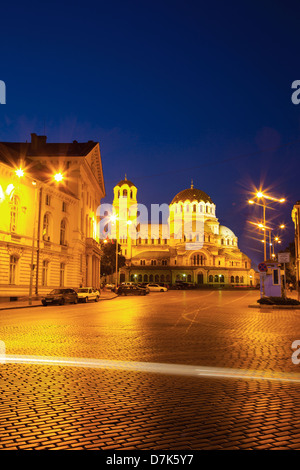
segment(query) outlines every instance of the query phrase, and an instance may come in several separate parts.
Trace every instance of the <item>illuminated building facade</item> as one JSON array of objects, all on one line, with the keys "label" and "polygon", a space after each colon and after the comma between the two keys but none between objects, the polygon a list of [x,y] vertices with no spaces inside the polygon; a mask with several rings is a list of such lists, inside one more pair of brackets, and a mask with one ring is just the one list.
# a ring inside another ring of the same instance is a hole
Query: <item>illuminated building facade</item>
[{"label": "illuminated building facade", "polygon": [[294,206],[292,212],[292,217],[295,227],[295,258],[296,272],[296,276],[297,288],[299,294],[300,292],[300,201],[298,201]]},{"label": "illuminated building facade", "polygon": [[39,136],[32,134],[30,143],[0,143],[0,297],[15,297],[26,296],[31,282],[33,295],[49,292],[53,288],[63,286],[73,288],[83,285],[100,287],[100,247],[97,235],[96,211],[105,192],[99,144],[95,142],[79,143],[75,141],[71,143],[47,143],[46,136]]},{"label": "illuminated building facade", "polygon": [[[114,191],[113,212],[117,223],[116,231],[118,240],[122,248],[122,253],[126,259],[126,267],[121,269],[119,281],[154,282],[163,282],[167,284],[174,284],[179,280],[201,285],[219,286],[224,285],[253,285],[253,271],[251,267],[251,261],[238,247],[238,240],[235,234],[228,228],[220,224],[216,216],[216,206],[206,193],[193,187],[189,188],[178,193],[173,199],[168,208],[168,223],[139,223],[136,227],[139,236],[133,236],[132,227],[139,219],[137,200],[137,188],[133,183],[125,178],[115,186]],[[121,237],[119,228],[122,218],[120,214],[120,207],[125,202],[130,216],[124,233],[124,226]],[[183,224],[187,227],[191,226],[192,234],[185,230],[180,233],[180,229]],[[199,231],[192,229],[198,220],[202,223],[198,226]]]}]

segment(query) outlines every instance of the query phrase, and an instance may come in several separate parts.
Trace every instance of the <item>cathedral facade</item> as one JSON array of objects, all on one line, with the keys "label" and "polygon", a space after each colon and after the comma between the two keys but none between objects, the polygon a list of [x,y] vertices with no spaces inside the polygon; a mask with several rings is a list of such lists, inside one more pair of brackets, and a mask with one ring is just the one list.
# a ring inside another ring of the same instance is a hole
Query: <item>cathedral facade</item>
[{"label": "cathedral facade", "polygon": [[[151,222],[140,220],[139,207],[137,200],[137,186],[125,178],[114,187],[113,213],[116,226],[116,237],[121,246],[122,252],[126,259],[126,266],[120,270],[119,282],[129,281],[140,282],[158,282],[173,285],[178,281],[184,281],[201,286],[252,286],[252,277],[251,260],[238,248],[238,238],[229,228],[220,224],[216,216],[216,205],[206,193],[192,186],[178,193],[173,199],[168,208],[167,220],[160,222]],[[126,213],[126,221],[121,231],[121,224]]]}]

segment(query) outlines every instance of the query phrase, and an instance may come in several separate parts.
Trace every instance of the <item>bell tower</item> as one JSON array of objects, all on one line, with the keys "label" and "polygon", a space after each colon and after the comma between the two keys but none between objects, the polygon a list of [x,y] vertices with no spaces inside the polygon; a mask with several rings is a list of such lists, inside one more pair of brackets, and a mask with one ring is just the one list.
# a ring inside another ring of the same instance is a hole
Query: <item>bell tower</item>
[{"label": "bell tower", "polygon": [[132,236],[136,229],[135,230],[137,215],[137,187],[130,181],[126,177],[118,183],[114,188],[113,215],[115,219],[117,239],[122,246],[122,254],[127,258],[131,258],[132,252],[132,244],[135,240]]}]

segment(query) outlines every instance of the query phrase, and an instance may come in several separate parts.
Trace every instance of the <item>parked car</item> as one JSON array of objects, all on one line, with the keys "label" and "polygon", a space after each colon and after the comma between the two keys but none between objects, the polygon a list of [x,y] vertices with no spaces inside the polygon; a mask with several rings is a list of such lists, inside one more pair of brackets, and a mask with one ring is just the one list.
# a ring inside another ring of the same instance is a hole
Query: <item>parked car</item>
[{"label": "parked car", "polygon": [[146,294],[150,293],[150,291],[147,285],[148,284],[142,283],[138,283],[137,286],[146,290]]},{"label": "parked car", "polygon": [[113,289],[115,288],[115,284],[113,283],[108,283],[104,286],[108,289],[114,290]]},{"label": "parked car", "polygon": [[146,289],[138,287],[137,285],[132,285],[128,286],[124,285],[120,285],[117,290],[117,294],[120,295],[146,295]]},{"label": "parked car", "polygon": [[150,292],[153,291],[162,292],[166,292],[168,289],[166,287],[162,286],[157,283],[158,284],[150,283],[146,285],[148,286],[146,287],[148,287]]},{"label": "parked car", "polygon": [[84,302],[93,301],[98,302],[98,301],[100,297],[100,292],[97,290],[91,287],[81,287],[83,288],[79,288],[77,293],[78,295],[78,301],[80,302]]},{"label": "parked car", "polygon": [[191,283],[183,281],[176,281],[175,285],[174,286],[175,289],[185,290],[188,289],[194,289],[195,287],[195,285]]},{"label": "parked car", "polygon": [[78,302],[78,296],[75,290],[74,289],[66,288],[56,288],[58,289],[53,289],[50,293],[44,296],[41,300],[42,304],[46,306],[50,304],[56,304],[63,305],[66,303],[70,303],[77,304]]}]

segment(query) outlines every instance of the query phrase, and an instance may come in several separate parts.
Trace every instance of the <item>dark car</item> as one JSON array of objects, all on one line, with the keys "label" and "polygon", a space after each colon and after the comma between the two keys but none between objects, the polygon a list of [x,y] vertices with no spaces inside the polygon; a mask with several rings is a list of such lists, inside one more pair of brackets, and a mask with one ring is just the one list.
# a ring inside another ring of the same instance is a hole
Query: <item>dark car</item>
[{"label": "dark car", "polygon": [[126,285],[121,285],[117,290],[117,294],[120,295],[146,295],[146,289],[133,285],[128,286]]},{"label": "dark car", "polygon": [[148,288],[146,283],[138,283],[137,286],[141,288],[145,289],[146,293],[146,294],[150,293],[150,292],[149,288]]},{"label": "dark car", "polygon": [[66,303],[71,303],[75,304],[78,303],[78,296],[75,290],[74,289],[66,288],[56,288],[58,289],[53,289],[51,292],[41,299],[43,305],[45,306],[49,304],[56,304],[63,305]]}]

